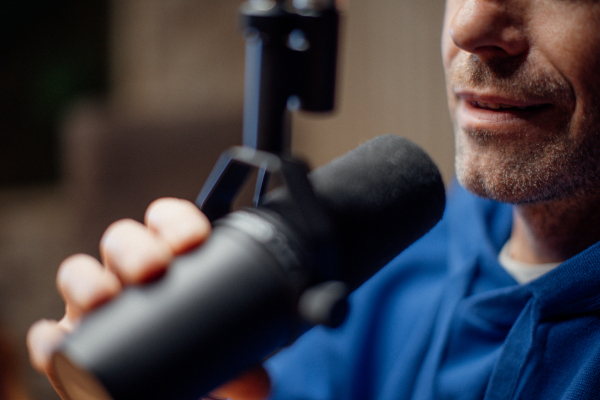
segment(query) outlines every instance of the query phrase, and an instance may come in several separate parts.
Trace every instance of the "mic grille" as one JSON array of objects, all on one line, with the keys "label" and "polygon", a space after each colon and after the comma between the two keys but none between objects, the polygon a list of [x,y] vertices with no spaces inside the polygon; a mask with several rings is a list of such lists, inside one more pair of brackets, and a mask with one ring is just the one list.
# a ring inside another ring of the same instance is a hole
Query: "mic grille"
[{"label": "mic grille", "polygon": [[[379,136],[309,174],[316,197],[320,201],[335,227],[340,266],[337,278],[356,288],[399,253],[431,229],[441,218],[445,204],[445,193],[443,181],[437,167],[426,153],[410,140],[394,135]],[[298,220],[290,215],[295,209],[289,202],[289,193],[276,192],[269,197],[265,207],[287,217],[287,221]]]},{"label": "mic grille", "polygon": [[445,191],[443,181],[435,164],[425,152],[409,140],[395,135],[386,135],[374,139],[310,174],[316,196],[320,199],[334,221],[340,238],[341,256],[341,279],[356,288],[395,256],[427,232],[441,219],[445,204]]}]

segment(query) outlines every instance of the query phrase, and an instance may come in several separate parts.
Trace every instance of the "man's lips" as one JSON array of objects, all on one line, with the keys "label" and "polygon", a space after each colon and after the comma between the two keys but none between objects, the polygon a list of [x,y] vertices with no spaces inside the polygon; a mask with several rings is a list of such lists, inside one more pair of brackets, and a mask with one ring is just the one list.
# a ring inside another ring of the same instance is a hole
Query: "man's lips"
[{"label": "man's lips", "polygon": [[517,99],[498,95],[488,94],[477,94],[469,92],[456,92],[457,97],[462,100],[469,103],[474,107],[493,110],[506,109],[519,109],[524,110],[530,108],[534,108],[552,104],[548,101],[537,99]]},{"label": "man's lips", "polygon": [[515,106],[503,103],[489,103],[478,101],[470,101],[470,104],[474,107],[478,107],[478,108],[495,110],[502,109],[513,109],[515,108],[523,110],[527,108],[528,107],[522,106]]},{"label": "man's lips", "polygon": [[469,101],[465,103],[465,107],[474,111],[477,110],[484,112],[487,111],[494,113],[513,113],[521,115],[525,115],[528,112],[533,112],[542,110],[550,106],[550,104],[515,105],[511,104],[503,103],[486,102],[476,101]]},{"label": "man's lips", "polygon": [[536,99],[517,99],[505,96],[501,96],[489,94],[478,94],[467,92],[459,92],[455,94],[458,96],[457,121],[462,128],[467,128],[495,130],[516,129],[522,129],[533,122],[544,117],[543,115],[552,105],[550,102]]}]

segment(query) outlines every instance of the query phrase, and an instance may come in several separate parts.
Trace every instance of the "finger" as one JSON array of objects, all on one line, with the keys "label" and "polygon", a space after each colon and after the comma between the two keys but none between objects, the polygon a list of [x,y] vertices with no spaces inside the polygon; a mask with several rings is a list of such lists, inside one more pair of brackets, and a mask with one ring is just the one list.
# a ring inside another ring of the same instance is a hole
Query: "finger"
[{"label": "finger", "polygon": [[40,320],[32,325],[28,331],[26,340],[31,364],[34,368],[43,373],[47,373],[50,369],[51,365],[51,356],[62,341],[66,332],[59,327],[57,321],[45,320]]},{"label": "finger", "polygon": [[40,320],[32,325],[28,331],[26,340],[31,364],[36,369],[46,375],[62,399],[69,399],[55,375],[52,365],[52,356],[55,351],[63,340],[67,333],[59,325],[56,321],[46,320]]},{"label": "finger", "polygon": [[174,198],[165,198],[154,201],[148,208],[145,217],[145,221],[150,230],[154,232],[168,243],[175,255],[197,246],[207,238],[210,233],[211,227],[210,223],[204,214],[192,203],[188,201]]},{"label": "finger", "polygon": [[71,323],[75,323],[82,315],[94,309],[105,302],[115,297],[121,290],[121,285],[118,279],[114,274],[103,267],[98,260],[90,256],[82,254],[78,254],[67,258],[60,264],[56,280],[58,289],[66,304],[67,316]]},{"label": "finger", "polygon": [[268,397],[270,390],[270,380],[266,371],[262,366],[257,366],[235,379],[223,385],[211,393],[211,395],[217,398],[227,398],[233,400],[262,400]]},{"label": "finger", "polygon": [[173,254],[167,242],[150,231],[142,224],[133,220],[125,219],[114,223],[108,228],[101,239],[100,250],[104,265],[110,270],[114,272],[124,284],[144,283],[162,274],[173,258]]}]

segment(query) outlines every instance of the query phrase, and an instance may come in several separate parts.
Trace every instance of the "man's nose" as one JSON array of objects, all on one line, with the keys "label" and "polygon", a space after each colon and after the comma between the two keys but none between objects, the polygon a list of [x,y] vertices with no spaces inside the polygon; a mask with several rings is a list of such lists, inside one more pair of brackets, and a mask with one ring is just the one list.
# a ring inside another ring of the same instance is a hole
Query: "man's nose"
[{"label": "man's nose", "polygon": [[450,34],[453,41],[456,46],[466,51],[477,55],[483,59],[501,56],[517,56],[527,51],[528,44],[524,22],[524,1],[488,0],[465,0],[459,7],[450,24]]}]

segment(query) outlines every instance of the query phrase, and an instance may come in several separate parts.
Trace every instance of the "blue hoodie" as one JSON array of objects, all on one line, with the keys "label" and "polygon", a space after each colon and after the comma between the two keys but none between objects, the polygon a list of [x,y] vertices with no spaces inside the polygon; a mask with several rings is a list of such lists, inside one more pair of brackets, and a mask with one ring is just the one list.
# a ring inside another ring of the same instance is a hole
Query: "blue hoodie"
[{"label": "blue hoodie", "polygon": [[600,244],[595,245],[529,284],[520,285],[498,264],[498,253],[509,237],[512,219],[512,206],[478,198],[455,185],[448,198],[444,219],[430,232],[406,250],[352,294],[350,315],[344,325],[336,329],[316,327],[265,363],[272,380],[272,399],[417,400],[449,399],[472,400],[545,399],[600,399]]}]

